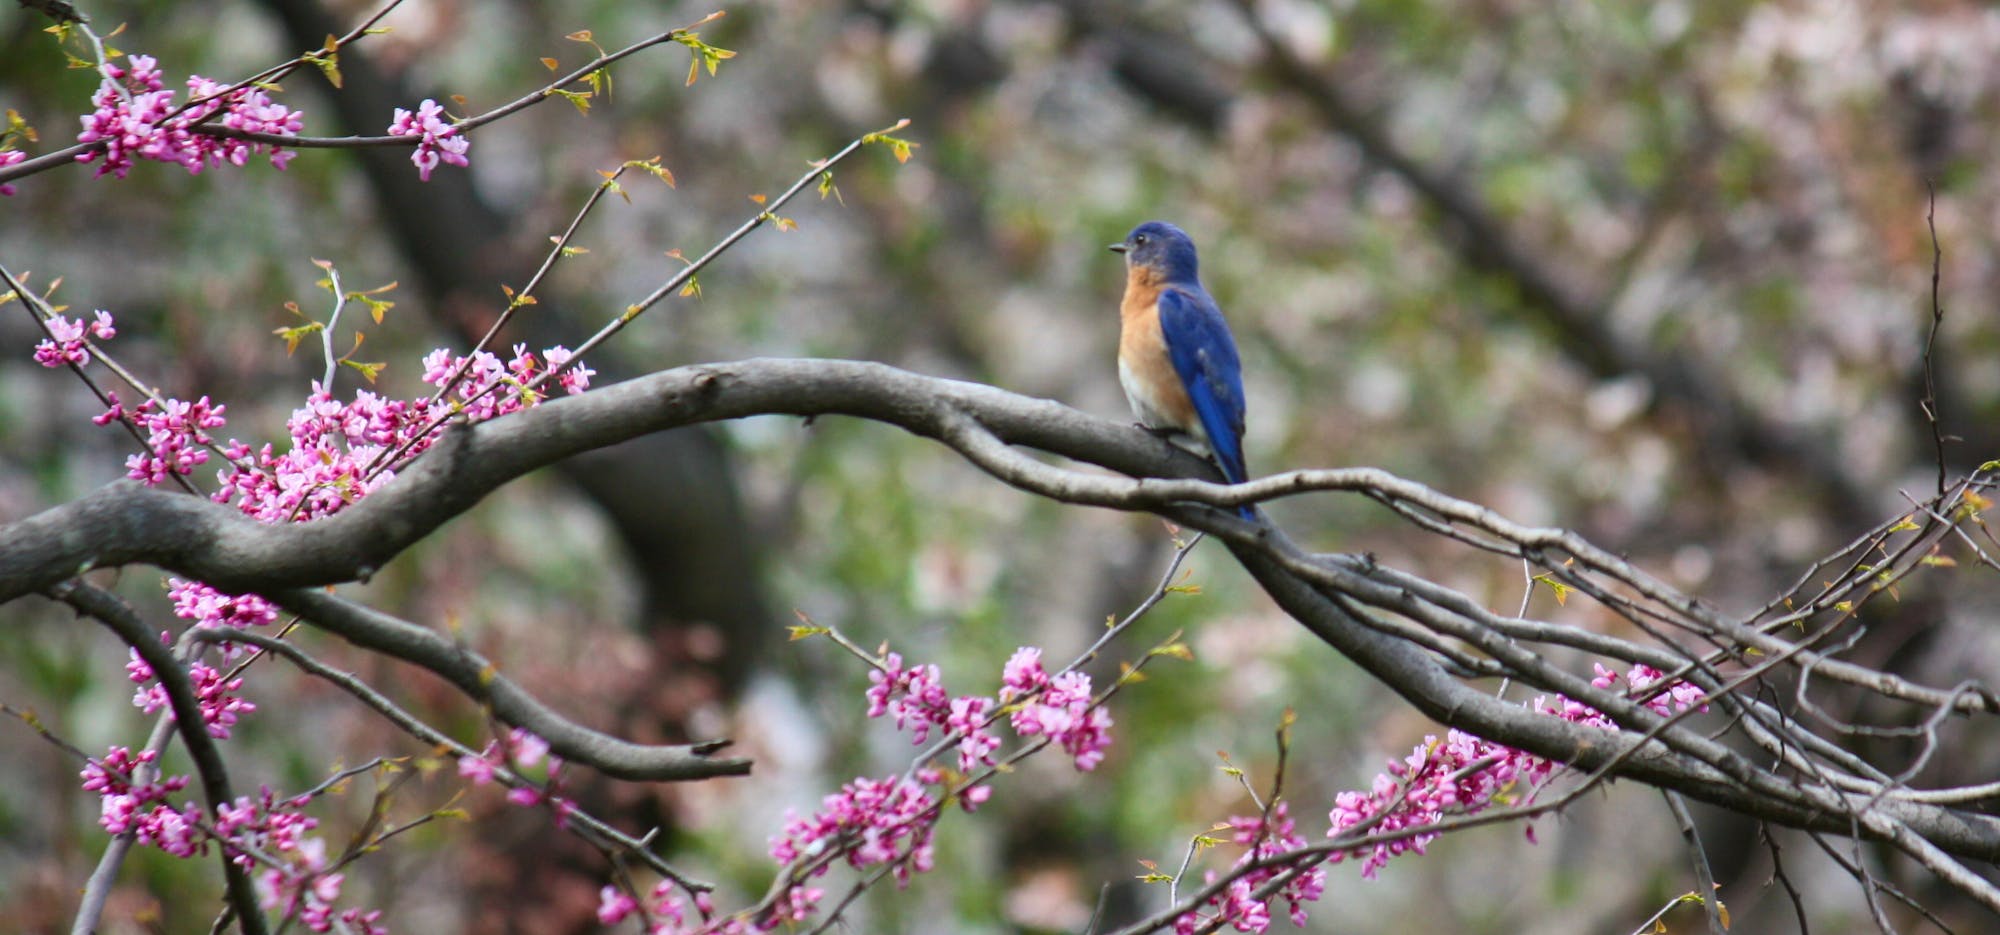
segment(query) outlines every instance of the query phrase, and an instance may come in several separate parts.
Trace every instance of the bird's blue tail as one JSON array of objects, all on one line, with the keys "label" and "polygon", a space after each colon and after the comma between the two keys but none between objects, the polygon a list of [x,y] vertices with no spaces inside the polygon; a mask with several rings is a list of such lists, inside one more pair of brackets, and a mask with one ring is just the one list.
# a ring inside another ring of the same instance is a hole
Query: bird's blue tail
[{"label": "bird's blue tail", "polygon": [[[1228,482],[1232,484],[1241,484],[1248,480],[1247,468],[1241,446],[1240,438],[1226,428],[1226,423],[1219,418],[1211,420],[1208,409],[1220,407],[1204,393],[1190,394],[1207,431],[1209,447],[1219,468]],[[1238,515],[1249,521],[1256,522],[1257,514],[1254,506],[1246,505],[1237,508]]]}]

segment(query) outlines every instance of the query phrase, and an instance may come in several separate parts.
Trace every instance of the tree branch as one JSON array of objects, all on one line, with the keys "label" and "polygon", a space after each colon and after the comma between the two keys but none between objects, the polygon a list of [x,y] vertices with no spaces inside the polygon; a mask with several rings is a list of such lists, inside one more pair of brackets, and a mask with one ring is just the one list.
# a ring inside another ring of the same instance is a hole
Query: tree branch
[{"label": "tree branch", "polygon": [[[190,754],[207,803],[207,814],[212,821],[220,809],[234,804],[226,766],[207,728],[187,669],[123,601],[115,595],[81,581],[67,581],[47,589],[50,596],[104,623],[129,645],[152,670],[167,695],[177,729]],[[244,867],[236,862],[237,853],[225,843],[218,854],[225,875],[229,908],[236,916],[245,935],[262,935],[267,929],[252,882]]]},{"label": "tree branch", "polygon": [[450,682],[467,696],[489,707],[497,719],[511,726],[520,727],[548,742],[550,749],[568,761],[586,764],[608,775],[627,780],[692,780],[749,773],[750,760],[712,757],[726,742],[654,746],[633,744],[584,727],[555,712],[498,671],[495,663],[435,632],[312,588],[268,593],[269,599],[317,626],[360,646],[419,666]]},{"label": "tree branch", "polygon": [[[86,569],[145,562],[233,591],[262,593],[358,643],[420,664],[521,718],[553,717],[487,676],[485,663],[431,632],[306,589],[364,577],[496,488],[535,468],[646,433],[698,423],[765,415],[848,415],[886,423],[943,443],[1012,487],[1053,499],[1156,514],[1217,536],[1287,613],[1436,720],[1555,761],[1641,781],[1777,824],[1883,841],[1915,857],[1984,902],[1995,896],[1951,857],[2000,858],[2000,820],[1911,794],[1892,773],[1853,760],[1785,713],[1730,694],[1777,671],[1811,671],[1923,709],[1927,731],[1946,717],[1994,713],[1993,694],[1974,685],[1942,690],[1893,679],[1815,648],[1847,610],[1789,640],[1790,631],[1728,617],[1566,530],[1520,526],[1485,508],[1374,469],[1295,471],[1232,487],[1216,484],[1210,465],[1136,428],[1095,418],[1054,402],[851,360],[759,360],[675,368],[472,426],[458,426],[393,482],[334,517],[301,525],[262,525],[207,501],[122,482],[0,529],[0,602]],[[1310,554],[1267,521],[1244,522],[1227,507],[1313,491],[1336,491],[1373,498],[1425,529],[1453,531],[1480,548],[1526,558],[1635,622],[1646,625],[1652,644],[1550,623],[1499,617],[1465,596],[1358,556]],[[1606,658],[1675,667],[1736,716],[1723,731],[1766,742],[1747,755],[1678,715],[1666,718],[1620,690],[1601,688],[1553,663],[1548,646],[1572,646]],[[1582,702],[1614,719],[1618,732],[1576,724],[1499,698],[1460,679],[1458,661]],[[1042,460],[1022,449],[1034,449],[1115,471],[1123,477]],[[1947,492],[1957,496],[1987,481],[1975,477]]]}]

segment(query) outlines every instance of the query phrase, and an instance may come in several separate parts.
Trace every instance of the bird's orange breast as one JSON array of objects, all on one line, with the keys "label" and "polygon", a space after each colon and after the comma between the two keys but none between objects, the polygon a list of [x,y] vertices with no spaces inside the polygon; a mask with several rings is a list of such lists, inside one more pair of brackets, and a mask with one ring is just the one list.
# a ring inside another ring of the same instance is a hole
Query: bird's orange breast
[{"label": "bird's orange breast", "polygon": [[1121,307],[1121,331],[1119,358],[1121,383],[1140,421],[1152,427],[1198,432],[1199,424],[1193,405],[1170,360],[1157,308],[1162,283],[1157,272],[1137,266],[1128,269],[1128,279]]}]

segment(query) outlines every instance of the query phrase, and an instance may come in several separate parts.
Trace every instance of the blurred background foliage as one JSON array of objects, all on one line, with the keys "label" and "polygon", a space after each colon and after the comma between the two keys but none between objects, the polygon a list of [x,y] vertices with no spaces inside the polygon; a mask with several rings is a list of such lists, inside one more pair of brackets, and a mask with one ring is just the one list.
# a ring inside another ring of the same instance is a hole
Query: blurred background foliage
[{"label": "blurred background foliage", "polygon": [[[1186,226],[1247,359],[1251,469],[1375,464],[1531,523],[1569,526],[1731,611],[1751,611],[1825,553],[1935,481],[1930,435],[1918,405],[1930,312],[1927,185],[1944,254],[1938,392],[1959,471],[1996,456],[2000,182],[1979,166],[2000,144],[2000,12],[1979,3],[1091,2],[764,0],[733,5],[703,38],[741,54],[689,88],[677,46],[628,59],[587,116],[554,101],[475,134],[471,164],[419,187],[403,152],[306,151],[289,165],[200,174],[144,163],[120,183],[80,167],[31,177],[0,205],[0,258],[74,307],[118,314],[117,355],[172,394],[227,402],[233,436],[272,440],[324,362],[273,337],[289,300],[325,314],[309,257],[333,259],[351,286],[401,282],[382,326],[349,317],[387,369],[376,391],[417,396],[424,350],[468,344],[609,167],[660,154],[679,187],[638,181],[594,215],[515,340],[573,345],[701,251],[846,139],[911,116],[909,164],[872,148],[837,172],[839,198],[795,203],[796,232],[761,231],[617,340],[598,368],[614,375],[763,354],[853,357],[992,384],[1125,419],[1113,363],[1121,266],[1102,247],[1149,217]],[[997,484],[931,444],[855,421],[760,419],[602,456],[516,484],[352,592],[426,626],[449,627],[566,712],[637,739],[728,736],[759,765],[750,779],[651,789],[576,778],[587,804],[636,828],[662,824],[675,862],[724,885],[727,907],[767,884],[766,836],[846,778],[898,771],[913,751],[862,712],[863,667],[823,641],[785,643],[793,611],[942,668],[954,692],[989,692],[1016,645],[1066,658],[1150,591],[1173,551],[1159,521],[1042,503]],[[1001,781],[991,806],[944,822],[939,872],[852,909],[849,931],[1078,931],[1100,904],[1114,920],[1163,904],[1137,861],[1177,867],[1191,835],[1250,805],[1217,750],[1268,789],[1282,710],[1300,712],[1285,789],[1303,830],[1317,836],[1330,801],[1436,730],[1281,616],[1217,548],[1198,549],[1188,581],[1095,671],[1184,629],[1196,660],[1161,663],[1116,701],[1117,746],[1093,775],[1044,757]],[[1696,884],[1658,797],[1617,787],[1541,824],[1460,834],[1366,882],[1339,866],[1312,917],[1317,931],[1623,932]],[[302,72],[285,83],[311,134],[380,133],[395,107],[456,94],[455,114],[496,107],[591,54],[563,35],[584,28],[610,49],[701,17],[711,4],[411,2],[343,58],[347,95]],[[429,827],[349,868],[349,895],[387,909],[398,931],[588,931],[604,861],[483,788],[463,799],[473,821]],[[102,842],[72,759],[17,723],[0,736],[0,930],[62,928]],[[0,335],[0,518],[17,518],[118,477],[128,440],[88,422],[96,406],[71,378],[32,365],[33,325],[8,309]],[[119,48],[158,56],[169,75],[246,76],[360,19],[369,3],[83,4]],[[53,609],[9,606],[0,695],[88,751],[142,738],[113,640]],[[328,688],[271,664],[252,679],[259,711],[229,746],[239,787],[310,788],[335,764],[425,754]],[[1322,550],[1369,551],[1506,611],[1616,628],[1600,609],[1530,591],[1520,568],[1432,538],[1353,498],[1316,497],[1269,508],[1291,535]],[[1991,602],[1939,570],[1884,605],[1855,655],[1940,685],[1994,667]],[[70,68],[34,14],[0,13],[0,97],[56,148],[71,140],[95,76]],[[213,865],[139,859],[114,904],[107,931],[192,930],[210,919]],[[1794,924],[1753,826],[1710,815],[1703,829],[1740,931],[1782,931]],[[490,727],[443,685],[306,631],[299,640],[477,746]],[[1870,928],[1861,894],[1804,839],[1780,835],[1819,932]],[[362,779],[320,808],[332,841],[365,817],[374,790]],[[421,815],[458,789],[450,768],[396,792],[397,814]],[[1892,859],[1877,872],[1955,918],[1975,918]],[[117,583],[166,627],[156,575],[131,569]],[[1992,742],[1970,738],[1939,771],[1993,764]]]}]

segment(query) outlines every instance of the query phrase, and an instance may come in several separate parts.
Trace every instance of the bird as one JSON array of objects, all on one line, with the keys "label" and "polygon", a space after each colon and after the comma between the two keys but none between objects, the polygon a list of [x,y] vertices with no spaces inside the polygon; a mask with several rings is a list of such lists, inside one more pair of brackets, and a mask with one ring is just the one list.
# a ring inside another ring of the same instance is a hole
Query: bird
[{"label": "bird", "polygon": [[[1221,309],[1199,281],[1196,247],[1187,233],[1173,224],[1158,220],[1142,223],[1109,249],[1124,256],[1127,274],[1122,300],[1118,368],[1120,382],[1140,426],[1171,440],[1186,440],[1198,453],[1211,456],[1228,483],[1239,484],[1249,479],[1241,444],[1245,425],[1245,402],[1238,351]],[[1255,509],[1247,504],[1236,511],[1244,518],[1255,522]]]}]

